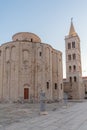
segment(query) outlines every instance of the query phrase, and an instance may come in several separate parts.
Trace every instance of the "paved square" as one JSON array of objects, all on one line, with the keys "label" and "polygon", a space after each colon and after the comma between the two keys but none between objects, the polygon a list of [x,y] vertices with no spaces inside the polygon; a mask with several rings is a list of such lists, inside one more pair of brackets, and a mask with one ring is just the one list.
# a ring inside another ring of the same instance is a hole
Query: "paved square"
[{"label": "paved square", "polygon": [[[10,105],[7,104],[8,107],[7,108],[2,106],[3,107],[0,107],[0,110],[1,111],[2,109],[1,108],[5,108],[3,109],[3,112],[5,112],[9,110],[10,114],[6,116],[10,117],[12,117],[10,118],[5,118],[0,116],[0,125],[0,130],[87,130],[87,103],[85,100],[84,102],[70,103],[69,102],[67,106],[64,106],[64,104],[59,107],[58,105],[59,105],[58,103],[54,104],[49,104],[47,105],[48,115],[39,116],[39,103],[38,105],[37,103],[35,108],[33,105],[28,104],[18,105],[20,106],[14,104]],[[5,117],[6,115],[4,114],[6,113],[2,113]],[[28,110],[29,105],[31,106]],[[1,116],[1,112],[0,112],[0,114]],[[13,115],[14,113],[16,114],[14,115]],[[12,118],[12,122],[11,119],[11,118]],[[18,112],[16,113],[14,112]],[[7,123],[6,121],[7,119]],[[18,108],[19,107],[19,110]]]}]

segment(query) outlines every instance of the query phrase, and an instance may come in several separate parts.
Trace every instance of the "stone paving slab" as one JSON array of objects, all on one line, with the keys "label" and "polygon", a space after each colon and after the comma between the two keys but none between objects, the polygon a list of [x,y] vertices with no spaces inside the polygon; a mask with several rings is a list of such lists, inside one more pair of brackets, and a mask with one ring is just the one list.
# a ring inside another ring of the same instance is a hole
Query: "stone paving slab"
[{"label": "stone paving slab", "polygon": [[83,102],[79,103],[76,103],[73,105],[63,106],[65,105],[61,106],[61,108],[60,109],[56,109],[56,111],[50,111],[49,110],[48,115],[44,115],[42,116],[38,115],[38,116],[32,118],[28,118],[20,121],[20,122],[17,123],[15,122],[9,125],[0,125],[0,130],[87,130],[87,102]]}]

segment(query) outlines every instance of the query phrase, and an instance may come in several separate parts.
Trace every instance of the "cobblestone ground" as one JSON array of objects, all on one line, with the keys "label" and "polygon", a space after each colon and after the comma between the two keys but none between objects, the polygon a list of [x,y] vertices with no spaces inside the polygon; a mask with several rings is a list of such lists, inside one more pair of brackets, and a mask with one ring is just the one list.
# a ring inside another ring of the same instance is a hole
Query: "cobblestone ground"
[{"label": "cobblestone ground", "polygon": [[63,102],[47,104],[46,106],[47,106],[48,115],[42,116],[39,115],[39,104],[32,104],[26,103],[22,104],[18,103],[11,104],[13,103],[0,104],[0,130],[87,130],[87,103],[86,101],[84,102],[68,102],[66,107],[65,104]]},{"label": "cobblestone ground", "polygon": [[[35,118],[33,117],[39,116],[40,108],[40,107],[39,103],[35,104],[25,103],[20,104],[22,103],[1,103],[0,106],[0,125],[6,126],[11,124],[15,122],[19,122],[23,120],[28,119]],[[48,112],[49,110],[49,112],[54,111],[59,108],[64,104],[62,103],[53,103],[49,104],[46,104],[46,108]]]}]

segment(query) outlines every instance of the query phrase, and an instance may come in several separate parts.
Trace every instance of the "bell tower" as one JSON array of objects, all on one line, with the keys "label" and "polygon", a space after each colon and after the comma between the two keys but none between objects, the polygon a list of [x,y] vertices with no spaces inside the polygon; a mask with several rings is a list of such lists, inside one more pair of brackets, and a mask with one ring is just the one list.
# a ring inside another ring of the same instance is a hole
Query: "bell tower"
[{"label": "bell tower", "polygon": [[66,59],[66,79],[68,83],[68,85],[69,91],[68,96],[73,99],[79,99],[83,98],[83,94],[82,89],[83,89],[82,82],[82,74],[81,59],[80,44],[80,39],[78,35],[75,30],[73,23],[73,19],[71,17],[71,23],[69,32],[68,36],[65,36],[65,43]]}]

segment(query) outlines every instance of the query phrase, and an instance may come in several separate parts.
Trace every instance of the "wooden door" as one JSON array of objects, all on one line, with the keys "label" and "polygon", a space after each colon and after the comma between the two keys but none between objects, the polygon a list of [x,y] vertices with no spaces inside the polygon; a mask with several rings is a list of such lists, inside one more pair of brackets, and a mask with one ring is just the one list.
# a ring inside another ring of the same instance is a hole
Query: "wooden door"
[{"label": "wooden door", "polygon": [[29,99],[29,88],[24,88],[24,99]]}]

